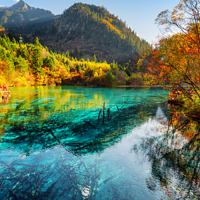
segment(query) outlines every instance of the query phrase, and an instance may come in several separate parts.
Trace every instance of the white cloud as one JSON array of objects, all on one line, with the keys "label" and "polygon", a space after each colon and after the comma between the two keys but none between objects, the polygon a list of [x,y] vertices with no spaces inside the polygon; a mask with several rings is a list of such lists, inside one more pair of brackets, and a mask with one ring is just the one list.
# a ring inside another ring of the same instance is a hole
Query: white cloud
[{"label": "white cloud", "polygon": [[18,2],[21,0],[12,0]]},{"label": "white cloud", "polygon": [[0,5],[0,7],[4,7],[6,6]]}]

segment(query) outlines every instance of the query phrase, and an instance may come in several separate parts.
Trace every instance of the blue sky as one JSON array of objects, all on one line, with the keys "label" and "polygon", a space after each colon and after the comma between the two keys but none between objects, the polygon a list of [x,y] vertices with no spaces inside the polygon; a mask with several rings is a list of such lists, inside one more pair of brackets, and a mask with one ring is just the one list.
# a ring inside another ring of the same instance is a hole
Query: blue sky
[{"label": "blue sky", "polygon": [[[121,19],[126,22],[127,26],[136,32],[140,37],[144,39],[150,43],[156,42],[156,36],[161,35],[160,31],[155,23],[155,19],[160,12],[166,9],[172,10],[179,2],[179,0],[168,0],[166,1],[156,0],[103,0],[99,1],[95,0],[83,0],[81,1],[69,0],[23,0],[28,4],[33,7],[47,9],[45,10],[50,10],[55,14],[62,14],[63,11],[71,6],[75,3],[82,2],[82,3],[93,4],[98,6],[102,6],[106,7],[108,11]],[[0,5],[6,6],[10,6],[16,3],[19,0],[0,0]]]}]

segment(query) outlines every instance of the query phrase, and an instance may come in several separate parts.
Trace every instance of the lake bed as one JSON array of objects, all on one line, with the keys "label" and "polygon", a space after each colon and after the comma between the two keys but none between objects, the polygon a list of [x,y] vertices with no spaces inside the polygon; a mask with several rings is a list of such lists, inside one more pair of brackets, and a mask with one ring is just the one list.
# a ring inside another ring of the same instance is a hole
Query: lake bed
[{"label": "lake bed", "polygon": [[10,88],[12,95],[7,104],[0,104],[1,111],[0,116],[0,172],[1,176],[0,183],[0,199],[120,199],[182,199],[193,199],[199,197],[199,175],[200,171],[198,162],[199,158],[198,149],[199,127],[197,123],[189,121],[167,104],[168,91],[155,88],[151,89],[127,88],[95,88],[63,86],[55,87],[42,87]]}]

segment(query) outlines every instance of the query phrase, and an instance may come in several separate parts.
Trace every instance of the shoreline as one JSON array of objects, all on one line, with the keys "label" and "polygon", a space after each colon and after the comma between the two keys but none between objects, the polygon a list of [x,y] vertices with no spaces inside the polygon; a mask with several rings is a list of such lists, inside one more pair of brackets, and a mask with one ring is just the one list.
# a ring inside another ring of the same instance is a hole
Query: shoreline
[{"label": "shoreline", "polygon": [[[65,86],[84,87],[88,87],[103,88],[156,88],[163,89],[164,87],[165,86],[157,85],[120,85],[106,86],[90,85],[85,86],[83,85],[34,85],[30,86],[9,86],[9,88],[19,88],[34,87],[57,87],[61,86],[59,87]],[[166,90],[168,90],[167,88]]]}]

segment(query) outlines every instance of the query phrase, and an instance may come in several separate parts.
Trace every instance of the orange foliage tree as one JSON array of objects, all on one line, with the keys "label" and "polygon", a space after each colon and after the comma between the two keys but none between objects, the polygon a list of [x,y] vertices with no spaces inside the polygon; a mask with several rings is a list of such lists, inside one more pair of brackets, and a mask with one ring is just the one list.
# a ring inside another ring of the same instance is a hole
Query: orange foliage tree
[{"label": "orange foliage tree", "polygon": [[[200,51],[200,17],[198,8],[199,6],[199,1],[195,0],[181,0],[179,4],[178,4],[171,13],[167,10],[160,13],[157,18],[156,21],[159,25],[163,25],[167,31],[172,30],[173,27],[177,29],[178,27],[179,32],[167,38],[162,38],[159,42],[156,48],[152,53],[152,61],[149,65],[149,70],[153,76],[153,79],[157,80],[159,84],[167,84],[173,86],[177,85],[183,88],[185,84],[191,86],[196,95],[200,98],[200,59],[199,55]],[[185,95],[189,97],[186,92],[185,91]]]}]

